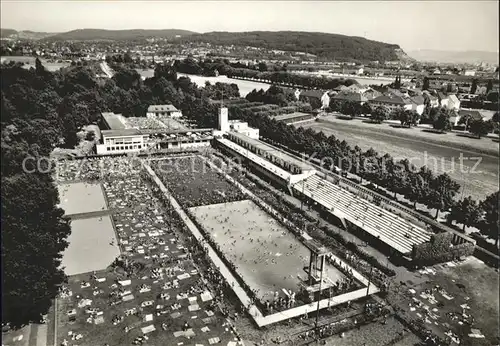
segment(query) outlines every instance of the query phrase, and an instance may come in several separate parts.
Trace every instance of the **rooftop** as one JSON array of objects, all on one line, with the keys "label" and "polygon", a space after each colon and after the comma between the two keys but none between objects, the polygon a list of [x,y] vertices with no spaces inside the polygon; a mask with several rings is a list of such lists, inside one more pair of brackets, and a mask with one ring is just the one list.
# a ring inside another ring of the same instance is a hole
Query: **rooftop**
[{"label": "rooftop", "polygon": [[121,114],[117,114],[110,112],[106,112],[101,114],[106,123],[110,130],[117,130],[124,129],[126,128],[125,124],[120,120]]},{"label": "rooftop", "polygon": [[324,95],[325,91],[321,90],[305,90],[300,93],[300,96],[311,97],[320,98]]},{"label": "rooftop", "polygon": [[409,104],[410,101],[400,96],[394,96],[382,95],[372,100],[373,102],[377,102],[384,103],[402,105]]},{"label": "rooftop", "polygon": [[306,171],[310,171],[315,169],[310,165],[305,162],[287,154],[268,144],[259,140],[253,139],[245,135],[234,132],[229,133],[235,137],[249,144],[263,152],[267,152],[277,158],[287,162],[290,164],[300,168],[301,170]]},{"label": "rooftop", "polygon": [[147,112],[151,113],[158,112],[173,112],[178,111],[176,107],[172,105],[151,105],[150,107],[149,105]]},{"label": "rooftop", "polygon": [[293,112],[295,113],[284,114],[274,117],[275,120],[279,121],[291,119],[306,116],[311,116],[311,115],[307,113],[297,112]]}]

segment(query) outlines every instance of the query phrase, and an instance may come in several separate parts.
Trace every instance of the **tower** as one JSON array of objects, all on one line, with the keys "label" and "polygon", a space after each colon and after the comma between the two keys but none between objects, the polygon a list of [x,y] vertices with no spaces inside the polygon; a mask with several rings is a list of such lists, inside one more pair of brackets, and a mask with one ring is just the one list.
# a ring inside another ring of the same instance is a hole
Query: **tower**
[{"label": "tower", "polygon": [[228,132],[229,130],[228,111],[229,110],[225,107],[220,107],[218,113],[218,129],[223,132]]}]

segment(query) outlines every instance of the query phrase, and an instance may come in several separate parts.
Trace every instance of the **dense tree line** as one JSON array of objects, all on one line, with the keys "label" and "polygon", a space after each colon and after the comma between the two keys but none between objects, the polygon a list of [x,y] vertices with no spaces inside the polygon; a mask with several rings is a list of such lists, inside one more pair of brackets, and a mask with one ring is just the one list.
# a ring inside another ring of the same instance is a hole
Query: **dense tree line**
[{"label": "dense tree line", "polygon": [[277,31],[279,32],[255,31],[238,33],[230,32],[214,32],[202,34],[196,34],[174,40],[181,42],[200,42],[209,43],[212,45],[220,45],[251,46],[268,50],[273,49],[278,50],[306,52],[320,57],[338,60],[389,61],[398,60],[398,52],[399,46],[370,40],[359,37],[352,37],[336,34],[304,32]]},{"label": "dense tree line", "polygon": [[260,102],[268,104],[274,104],[278,105],[282,107],[288,106],[292,102],[297,101],[293,91],[289,89],[285,89],[275,85],[273,85],[265,91],[262,88],[258,91],[255,89],[248,94],[247,93],[246,99],[251,102]]}]

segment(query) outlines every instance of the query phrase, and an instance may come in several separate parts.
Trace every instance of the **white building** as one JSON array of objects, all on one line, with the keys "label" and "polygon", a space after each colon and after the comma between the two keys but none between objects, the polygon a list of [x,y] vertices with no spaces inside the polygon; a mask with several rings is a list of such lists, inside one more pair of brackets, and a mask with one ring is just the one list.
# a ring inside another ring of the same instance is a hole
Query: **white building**
[{"label": "white building", "polygon": [[259,129],[255,128],[249,127],[247,122],[245,122],[238,120],[228,120],[228,109],[224,107],[219,109],[218,118],[218,135],[223,135],[230,132],[234,132],[244,134],[244,135],[253,139],[259,139]]},{"label": "white building", "polygon": [[178,118],[182,116],[182,113],[175,106],[171,105],[152,105],[148,107],[147,114],[146,114],[148,118],[155,117],[167,117]]},{"label": "white building", "polygon": [[147,148],[146,144],[150,135],[144,134],[138,129],[121,129],[119,130],[102,130],[101,132],[103,140],[103,143],[96,146],[98,156],[99,155],[113,153],[123,153],[140,151]]}]

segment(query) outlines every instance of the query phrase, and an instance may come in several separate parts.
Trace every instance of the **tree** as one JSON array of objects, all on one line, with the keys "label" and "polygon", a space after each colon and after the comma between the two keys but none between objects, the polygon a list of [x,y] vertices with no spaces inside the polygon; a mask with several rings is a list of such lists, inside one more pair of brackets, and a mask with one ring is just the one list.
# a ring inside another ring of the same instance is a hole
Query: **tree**
[{"label": "tree", "polygon": [[454,203],[448,216],[448,222],[454,221],[463,225],[462,231],[465,231],[465,227],[476,226],[480,219],[481,215],[481,211],[478,203],[469,196],[466,198],[456,203]]},{"label": "tree", "polygon": [[366,102],[364,103],[363,103],[361,108],[362,114],[372,114],[372,110],[373,111],[371,106],[370,103]]},{"label": "tree", "polygon": [[427,206],[436,209],[436,213],[435,218],[437,218],[439,211],[445,211],[449,209],[453,204],[453,199],[456,194],[460,189],[460,185],[451,179],[449,175],[445,173],[443,173],[431,181],[430,188],[430,197],[428,201]]},{"label": "tree", "polygon": [[422,90],[428,90],[430,86],[429,78],[428,77],[424,77],[423,82]]},{"label": "tree", "polygon": [[475,135],[479,138],[482,138],[480,137],[486,135],[492,130],[491,123],[489,122],[485,122],[484,120],[480,119],[479,120],[475,120],[471,122],[470,121],[469,131]]},{"label": "tree", "polygon": [[482,201],[479,204],[482,213],[482,217],[478,225],[481,232],[485,235],[495,240],[495,246],[498,246],[499,232],[499,191],[496,192],[489,195]]},{"label": "tree", "polygon": [[85,140],[88,141],[94,141],[96,136],[94,131],[89,131],[86,133]]},{"label": "tree", "polygon": [[486,91],[487,95],[493,88],[493,82],[490,78],[490,80],[488,80]]},{"label": "tree", "polygon": [[394,83],[394,88],[396,89],[400,89],[401,87],[401,76],[398,75],[398,77],[397,75]]},{"label": "tree", "polygon": [[373,111],[371,115],[371,119],[375,122],[377,123],[381,123],[389,117],[389,111],[387,107],[383,106],[377,106]]},{"label": "tree", "polygon": [[440,109],[437,114],[436,120],[433,123],[433,128],[440,131],[445,132],[451,130],[450,116],[449,112],[443,109]]},{"label": "tree", "polygon": [[477,90],[477,79],[473,79],[472,84],[470,89],[470,93],[473,94],[475,94]]},{"label": "tree", "polygon": [[419,116],[417,115],[419,114],[414,111],[408,110],[399,110],[397,113],[398,120],[400,120],[402,126],[410,127],[417,124]]}]

